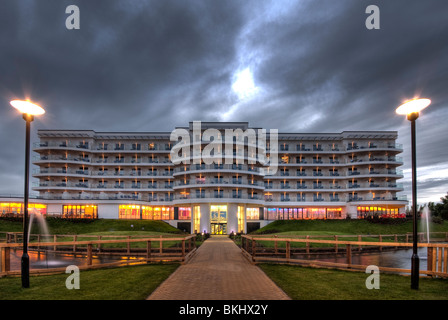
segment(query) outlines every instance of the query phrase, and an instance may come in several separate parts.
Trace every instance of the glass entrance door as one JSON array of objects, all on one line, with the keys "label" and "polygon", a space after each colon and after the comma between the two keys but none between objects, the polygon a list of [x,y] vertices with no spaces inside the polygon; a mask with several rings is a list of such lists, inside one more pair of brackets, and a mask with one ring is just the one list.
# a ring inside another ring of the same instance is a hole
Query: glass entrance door
[{"label": "glass entrance door", "polygon": [[216,235],[226,234],[227,232],[227,224],[225,223],[211,223],[211,234]]},{"label": "glass entrance door", "polygon": [[211,234],[227,234],[227,206],[219,205],[213,205],[211,206],[210,215],[210,223],[211,221],[210,230]]}]

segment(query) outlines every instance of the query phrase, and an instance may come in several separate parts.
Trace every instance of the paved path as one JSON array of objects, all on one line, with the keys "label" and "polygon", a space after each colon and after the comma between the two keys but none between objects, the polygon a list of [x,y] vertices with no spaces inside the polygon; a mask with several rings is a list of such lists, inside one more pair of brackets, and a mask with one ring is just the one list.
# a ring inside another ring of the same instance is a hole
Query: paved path
[{"label": "paved path", "polygon": [[286,300],[290,299],[262,270],[248,261],[243,255],[240,249],[227,237],[210,237],[203,243],[189,262],[181,266],[146,299],[151,300]]}]

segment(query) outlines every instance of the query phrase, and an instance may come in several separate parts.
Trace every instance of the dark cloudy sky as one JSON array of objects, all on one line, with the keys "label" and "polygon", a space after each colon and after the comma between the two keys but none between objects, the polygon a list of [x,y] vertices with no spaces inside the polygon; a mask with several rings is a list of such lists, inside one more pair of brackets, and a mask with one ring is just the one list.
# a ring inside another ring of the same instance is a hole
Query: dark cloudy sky
[{"label": "dark cloudy sky", "polygon": [[[410,198],[410,125],[405,118],[395,114],[395,109],[402,101],[419,96],[429,97],[433,102],[421,115],[417,124],[418,138],[419,202],[436,201],[448,192],[448,125],[448,2],[441,0],[395,0],[391,1],[335,0],[275,1],[257,0],[183,0],[122,1],[112,0],[0,0],[0,7],[0,172],[0,194],[23,194],[24,121],[9,104],[9,100],[29,98],[45,107],[47,113],[33,122],[33,141],[37,141],[36,129],[92,129],[98,131],[168,131],[194,120],[211,121],[249,121],[252,126],[277,129],[281,132],[340,132],[344,130],[398,130],[398,142],[403,144],[405,194]],[[80,30],[69,30],[65,27],[66,7],[73,4],[80,8]],[[376,4],[380,10],[380,30],[368,30],[365,25],[367,5]]]}]

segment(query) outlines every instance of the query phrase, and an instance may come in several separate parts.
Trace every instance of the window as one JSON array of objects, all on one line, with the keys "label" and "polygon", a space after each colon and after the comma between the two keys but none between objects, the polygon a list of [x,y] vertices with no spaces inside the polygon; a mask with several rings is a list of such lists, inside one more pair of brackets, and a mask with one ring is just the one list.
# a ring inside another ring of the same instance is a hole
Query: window
[{"label": "window", "polygon": [[297,184],[297,189],[304,189],[308,188],[306,186],[306,182],[304,181],[298,181]]},{"label": "window", "polygon": [[[13,215],[11,216],[19,215],[23,215],[24,204],[22,203],[0,203],[0,216],[6,216]],[[46,205],[40,204],[32,204],[28,203],[28,209],[30,214],[35,212],[44,215],[46,215],[47,211],[47,209]]]},{"label": "window", "polygon": [[242,182],[242,177],[240,176],[233,176],[232,179],[232,183],[235,184],[241,184]]},{"label": "window", "polygon": [[265,189],[272,189],[273,187],[273,182],[271,181],[264,181]]},{"label": "window", "polygon": [[214,197],[217,198],[223,198],[223,190],[214,190]]},{"label": "window", "polygon": [[178,219],[181,220],[191,220],[191,208],[189,207],[179,207],[178,210]]},{"label": "window", "polygon": [[249,220],[259,220],[259,208],[246,208],[246,219]]},{"label": "window", "polygon": [[97,217],[97,206],[95,205],[64,205],[63,208],[63,218],[77,218],[92,219],[96,219]]},{"label": "window", "polygon": [[149,182],[148,183],[148,188],[157,188],[157,181],[151,181]]},{"label": "window", "polygon": [[157,201],[157,193],[150,193],[148,196],[148,201]]},{"label": "window", "polygon": [[194,233],[196,233],[200,232],[200,219],[201,217],[200,206],[194,206],[193,213],[194,211]]},{"label": "window", "polygon": [[132,146],[131,150],[132,149],[133,150],[141,150],[141,144],[139,143],[133,143]]},{"label": "window", "polygon": [[205,190],[201,189],[196,189],[196,198],[205,198]]},{"label": "window", "polygon": [[211,208],[211,222],[216,223],[226,223],[227,221],[227,206],[212,205]]},{"label": "window", "polygon": [[237,219],[238,217],[238,233],[243,233],[244,231],[244,207],[240,206],[238,206]]},{"label": "window", "polygon": [[331,169],[329,170],[330,172],[330,176],[339,176],[338,169]]},{"label": "window", "polygon": [[290,188],[289,181],[281,181],[281,189],[288,189]]},{"label": "window", "polygon": [[306,158],[301,155],[297,157],[296,158],[296,163],[301,164],[307,163]]},{"label": "window", "polygon": [[281,163],[288,164],[289,162],[289,156],[285,155],[284,154],[281,158],[280,164]]},{"label": "window", "polygon": [[119,205],[119,219],[130,219],[134,220],[136,219],[140,219],[140,206],[138,205]]},{"label": "window", "polygon": [[149,143],[148,146],[148,150],[157,150],[157,145],[154,143]]}]

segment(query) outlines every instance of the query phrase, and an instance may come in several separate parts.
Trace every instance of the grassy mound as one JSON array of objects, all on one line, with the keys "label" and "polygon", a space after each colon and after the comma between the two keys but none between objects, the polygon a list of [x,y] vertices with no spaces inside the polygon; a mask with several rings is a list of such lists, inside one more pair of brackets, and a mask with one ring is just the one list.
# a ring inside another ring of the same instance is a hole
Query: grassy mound
[{"label": "grassy mound", "polygon": [[[79,220],[70,220],[58,218],[48,217],[47,220],[48,227],[51,234],[85,234],[111,232],[148,232],[183,234],[183,232],[163,221],[141,220],[127,220],[105,219],[89,220],[85,219]],[[23,228],[23,222],[19,219],[15,221],[0,220],[0,231],[7,232],[21,232]],[[37,225],[33,225],[32,233],[39,233]]]},{"label": "grassy mound", "polygon": [[[377,223],[364,220],[279,220],[271,223],[266,226],[251,233],[252,235],[265,234],[284,234],[284,233],[292,235],[315,234],[361,234],[365,235],[370,234],[405,234],[412,231],[412,221],[401,220],[394,223]],[[443,223],[432,223],[429,229],[433,232],[448,232],[448,222],[444,221]]]}]

